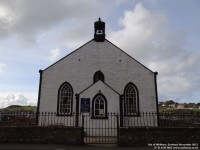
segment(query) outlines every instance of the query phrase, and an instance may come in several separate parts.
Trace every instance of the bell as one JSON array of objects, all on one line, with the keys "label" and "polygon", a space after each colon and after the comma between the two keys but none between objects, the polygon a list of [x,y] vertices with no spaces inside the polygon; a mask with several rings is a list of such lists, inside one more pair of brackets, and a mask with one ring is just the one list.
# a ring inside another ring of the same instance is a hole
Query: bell
[{"label": "bell", "polygon": [[95,34],[103,34],[103,31],[101,30],[97,30],[97,33]]}]

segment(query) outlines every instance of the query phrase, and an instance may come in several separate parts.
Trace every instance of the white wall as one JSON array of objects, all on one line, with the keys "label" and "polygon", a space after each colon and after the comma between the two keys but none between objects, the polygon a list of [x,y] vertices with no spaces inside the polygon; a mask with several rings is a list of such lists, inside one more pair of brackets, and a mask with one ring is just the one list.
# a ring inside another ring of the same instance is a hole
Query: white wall
[{"label": "white wall", "polygon": [[[96,42],[92,40],[88,43],[69,55],[48,68],[43,72],[41,92],[40,107],[40,111],[50,111],[57,112],[57,106],[58,90],[61,84],[66,81],[72,85],[74,94],[79,93],[89,86],[93,84],[93,76],[96,71],[101,70],[105,77],[105,83],[106,83],[120,94],[123,94],[124,88],[129,82],[133,82],[137,86],[139,93],[139,106],[141,112],[149,111],[154,112],[156,111],[156,101],[154,79],[154,74],[149,70],[133,59],[125,53],[116,47],[106,40],[103,42]],[[73,105],[73,112],[75,112],[75,97],[74,95]],[[101,87],[102,89],[107,87]],[[91,96],[95,93],[91,93]],[[108,95],[111,97],[114,95]]]},{"label": "white wall", "polygon": [[[99,89],[101,93],[102,94],[106,97],[107,101],[107,112],[110,113],[114,113],[112,112],[119,113],[119,94],[118,94],[105,84],[101,81],[100,80],[97,82],[92,86],[82,93],[80,95],[80,99],[83,98],[90,98],[90,114],[92,111],[92,101],[95,96],[95,95],[99,93]],[[81,101],[79,101],[79,106],[81,106]],[[79,111],[80,113],[80,110]]]}]

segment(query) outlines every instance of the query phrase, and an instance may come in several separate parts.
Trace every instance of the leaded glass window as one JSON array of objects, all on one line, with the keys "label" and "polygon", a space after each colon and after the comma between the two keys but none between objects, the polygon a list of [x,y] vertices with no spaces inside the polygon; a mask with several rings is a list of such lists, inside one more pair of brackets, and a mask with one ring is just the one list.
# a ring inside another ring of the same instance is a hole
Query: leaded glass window
[{"label": "leaded glass window", "polygon": [[94,97],[92,103],[92,119],[107,119],[107,102],[106,98],[103,94],[99,93],[95,96]]},{"label": "leaded glass window", "polygon": [[94,116],[105,116],[105,103],[104,98],[100,95],[98,95],[95,100],[94,103]]},{"label": "leaded glass window", "polygon": [[59,96],[58,109],[58,113],[60,114],[67,115],[71,114],[72,110],[71,111],[72,107],[73,93],[72,88],[70,84],[66,82],[67,83],[65,83],[60,87],[59,92]]},{"label": "leaded glass window", "polygon": [[137,105],[138,101],[138,93],[136,88],[134,84],[130,83],[126,86],[124,93],[124,101],[125,105],[124,103],[125,109],[124,107],[125,113],[125,115],[135,115],[137,112],[138,107],[137,109],[137,107],[138,103]]}]

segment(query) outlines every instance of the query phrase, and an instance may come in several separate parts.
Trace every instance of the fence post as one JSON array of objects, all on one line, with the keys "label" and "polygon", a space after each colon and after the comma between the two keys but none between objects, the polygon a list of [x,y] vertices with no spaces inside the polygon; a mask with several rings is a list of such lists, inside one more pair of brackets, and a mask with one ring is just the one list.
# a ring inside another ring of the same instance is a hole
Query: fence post
[{"label": "fence post", "polygon": [[76,100],[76,113],[75,126],[78,127],[79,113],[79,94],[75,94]]},{"label": "fence post", "polygon": [[116,115],[117,119],[117,143],[119,143],[119,115],[118,114]]},{"label": "fence post", "polygon": [[123,107],[124,95],[120,95],[120,127],[123,127]]},{"label": "fence post", "polygon": [[82,142],[84,145],[84,115],[82,113]]}]

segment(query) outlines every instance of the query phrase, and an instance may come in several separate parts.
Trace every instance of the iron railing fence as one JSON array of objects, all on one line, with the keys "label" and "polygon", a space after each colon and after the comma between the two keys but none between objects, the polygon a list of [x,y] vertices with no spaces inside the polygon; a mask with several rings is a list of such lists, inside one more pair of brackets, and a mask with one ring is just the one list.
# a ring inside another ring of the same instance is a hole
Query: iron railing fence
[{"label": "iron railing fence", "polygon": [[55,112],[40,112],[42,113],[38,113],[38,123],[36,123],[40,126],[72,126],[70,127],[76,126],[76,114],[74,113],[72,114],[64,113],[61,115],[60,115]]},{"label": "iron railing fence", "polygon": [[36,113],[22,112],[0,112],[0,126],[26,126],[35,125],[36,119]]},{"label": "iron railing fence", "polygon": [[122,118],[120,124],[120,126],[127,127],[143,127],[147,126],[148,128],[148,126],[155,127],[159,125],[158,120],[159,117],[158,117],[157,113],[151,112],[143,112],[139,113],[136,113],[133,115],[120,117]]},{"label": "iron railing fence", "polygon": [[159,122],[160,126],[167,127],[200,127],[200,112],[188,113],[182,113],[166,112],[162,112],[164,113],[159,113]]},{"label": "iron railing fence", "polygon": [[84,130],[83,129],[84,139],[84,143],[91,144],[114,144],[118,143],[119,131],[118,133],[119,125],[119,115],[116,113],[108,113],[107,115],[103,115],[99,117],[96,117],[91,114],[88,114],[82,115],[82,124],[81,124]]},{"label": "iron railing fence", "polygon": [[126,127],[140,127],[149,126],[158,127],[156,126],[163,127],[200,127],[200,113],[196,112],[197,113],[183,113],[165,112],[158,113],[150,112],[145,112],[141,113],[138,113],[133,116],[124,116],[123,119],[123,126]]},{"label": "iron railing fence", "polygon": [[42,126],[75,126],[76,113],[71,114],[65,113],[61,115],[56,113],[57,112],[41,112],[37,113],[31,112],[0,112],[0,126],[33,126],[37,125]]},{"label": "iron railing fence", "polygon": [[[159,127],[157,126],[164,127],[200,127],[200,113],[177,113],[167,112],[156,114],[158,113],[150,112],[138,113],[131,116],[120,116],[119,114],[113,113],[108,113],[106,118],[99,117],[99,118],[92,116],[92,114],[66,114],[59,115],[55,112],[42,112],[38,113],[22,112],[0,112],[0,126],[32,126],[36,125],[43,126],[81,126],[83,125],[84,117],[90,118],[91,121],[97,119],[101,120],[99,121],[104,120],[111,118],[111,115],[115,115],[119,116],[119,126],[124,127]],[[37,125],[36,123],[37,120]]]}]

